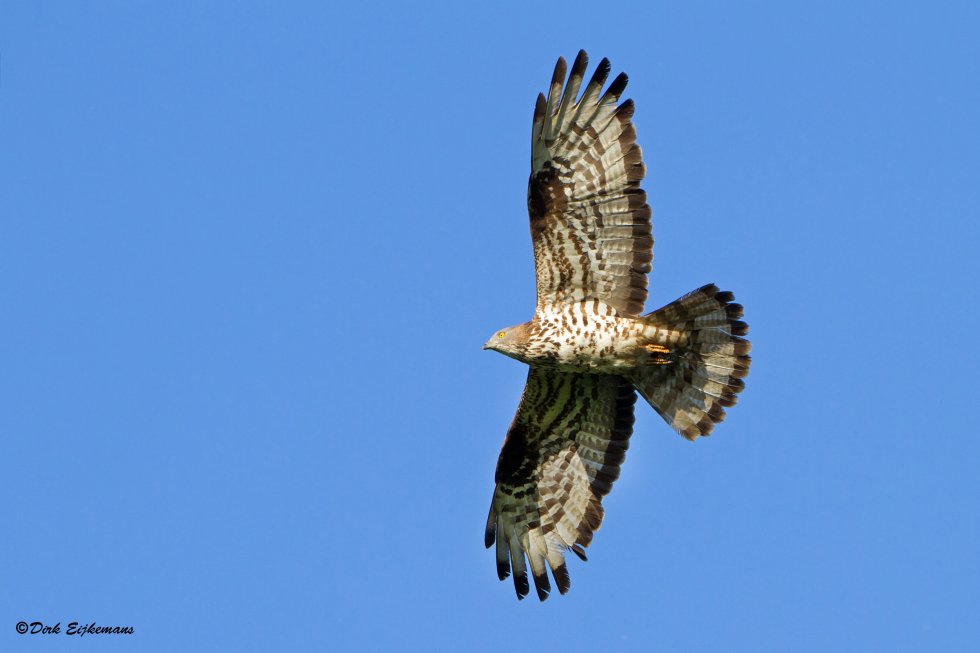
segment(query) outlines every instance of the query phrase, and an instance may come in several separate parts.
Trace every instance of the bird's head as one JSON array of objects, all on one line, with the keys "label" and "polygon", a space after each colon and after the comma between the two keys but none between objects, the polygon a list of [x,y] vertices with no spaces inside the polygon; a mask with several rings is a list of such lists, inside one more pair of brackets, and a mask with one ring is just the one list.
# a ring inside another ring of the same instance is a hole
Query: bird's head
[{"label": "bird's head", "polygon": [[483,345],[483,350],[493,350],[521,361],[521,355],[524,350],[527,338],[527,323],[519,325],[504,328],[495,332],[487,342]]}]

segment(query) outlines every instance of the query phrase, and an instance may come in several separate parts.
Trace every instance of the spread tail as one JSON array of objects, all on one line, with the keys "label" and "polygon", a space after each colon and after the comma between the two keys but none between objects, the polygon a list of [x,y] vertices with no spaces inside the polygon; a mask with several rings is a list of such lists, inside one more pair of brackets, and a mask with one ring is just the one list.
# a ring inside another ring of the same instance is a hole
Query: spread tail
[{"label": "spread tail", "polygon": [[641,318],[647,326],[650,338],[646,348],[651,354],[650,362],[634,370],[629,376],[636,389],[675,430],[690,440],[710,433],[715,424],[725,419],[725,408],[736,404],[737,395],[744,387],[743,377],[747,375],[751,360],[748,354],[752,345],[743,337],[749,328],[742,320],[743,306],[733,302],[734,295],[709,284]]}]

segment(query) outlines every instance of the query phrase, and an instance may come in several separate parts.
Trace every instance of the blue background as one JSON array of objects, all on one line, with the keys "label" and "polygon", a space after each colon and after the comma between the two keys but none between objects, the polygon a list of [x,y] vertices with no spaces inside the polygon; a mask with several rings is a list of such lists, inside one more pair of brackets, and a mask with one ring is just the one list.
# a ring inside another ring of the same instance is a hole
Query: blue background
[{"label": "blue background", "polygon": [[[4,520],[0,591],[0,649],[82,649],[70,636],[16,635],[19,620],[134,626],[134,636],[85,636],[92,650],[504,650],[771,651],[975,651],[980,644],[977,389],[980,13],[975,3],[563,3],[456,7],[412,3],[380,5],[6,2],[0,14],[0,476]],[[580,47],[629,73],[657,240],[649,311],[708,281],[736,291],[752,329],[754,366],[740,403],[710,439],[688,444],[642,404],[622,477],[605,503],[608,515],[585,564],[571,558],[572,593],[518,603],[481,544],[496,456],[523,386],[524,366],[480,347],[494,329],[530,318],[535,296],[525,203],[532,107],[559,54],[571,59]]]}]

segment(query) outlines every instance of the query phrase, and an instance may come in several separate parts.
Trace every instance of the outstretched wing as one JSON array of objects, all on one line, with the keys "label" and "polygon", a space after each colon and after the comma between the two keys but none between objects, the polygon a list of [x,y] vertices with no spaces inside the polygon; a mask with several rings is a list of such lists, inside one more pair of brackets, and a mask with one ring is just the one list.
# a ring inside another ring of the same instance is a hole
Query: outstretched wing
[{"label": "outstretched wing", "polygon": [[608,60],[603,58],[581,97],[575,101],[589,60],[583,49],[576,58],[563,91],[566,61],[558,59],[548,96],[538,95],[532,130],[532,167],[528,190],[528,205],[535,260],[538,310],[545,306],[597,299],[615,308],[623,316],[635,316],[642,312],[652,258],[651,212],[639,184],[646,172],[631,120],[634,110],[632,99],[616,105],[627,83],[627,75],[619,74],[600,97],[600,93],[611,69]]},{"label": "outstretched wing", "polygon": [[548,565],[562,595],[571,587],[563,553],[568,548],[585,560],[583,547],[588,546],[604,515],[601,501],[618,477],[632,431],[636,394],[630,382],[615,376],[570,373],[531,367],[522,399],[498,460],[495,488],[484,538],[488,548],[496,543],[497,572],[502,581],[513,571],[517,597],[522,598],[530,592],[524,556],[529,561],[537,595],[543,602],[551,588],[546,569]]}]

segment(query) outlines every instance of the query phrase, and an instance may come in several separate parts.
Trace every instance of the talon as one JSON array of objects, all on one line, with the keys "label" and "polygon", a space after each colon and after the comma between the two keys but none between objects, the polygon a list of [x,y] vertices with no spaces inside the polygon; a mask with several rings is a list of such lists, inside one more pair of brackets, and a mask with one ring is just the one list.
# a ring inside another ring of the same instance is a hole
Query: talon
[{"label": "talon", "polygon": [[643,347],[651,354],[651,362],[656,365],[666,365],[671,362],[670,353],[670,349],[664,346],[655,344],[648,344]]}]

